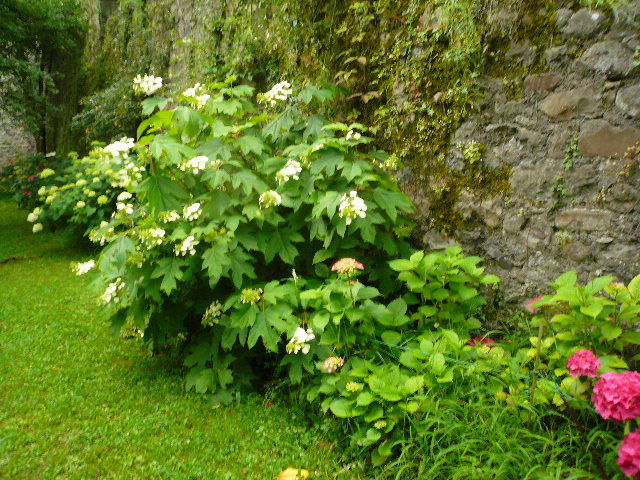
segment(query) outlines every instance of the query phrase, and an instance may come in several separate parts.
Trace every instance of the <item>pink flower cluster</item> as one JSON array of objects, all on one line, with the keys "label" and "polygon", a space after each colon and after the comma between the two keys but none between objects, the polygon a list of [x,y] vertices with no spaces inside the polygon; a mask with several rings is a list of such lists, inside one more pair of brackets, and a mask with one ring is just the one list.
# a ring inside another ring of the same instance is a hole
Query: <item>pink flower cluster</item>
[{"label": "pink flower cluster", "polygon": [[598,371],[601,361],[592,351],[583,349],[578,351],[572,356],[569,358],[566,365],[569,370],[570,375],[575,378],[579,376],[596,377],[598,376]]},{"label": "pink flower cluster", "polygon": [[332,265],[331,270],[336,272],[342,275],[350,275],[354,274],[357,270],[364,271],[364,265],[352,258],[343,258],[337,261]]},{"label": "pink flower cluster", "polygon": [[628,434],[623,440],[618,452],[618,460],[617,462],[621,470],[628,476],[635,478],[640,478],[640,430]]},{"label": "pink flower cluster", "polygon": [[[471,338],[467,343],[467,345],[474,346],[489,344],[495,343],[493,339],[479,336],[478,336]],[[494,347],[490,347],[488,348],[492,348]]]},{"label": "pink flower cluster", "polygon": [[596,411],[605,419],[611,418],[617,421],[630,420],[640,416],[640,373],[633,371],[629,371],[620,373],[608,372],[603,374],[597,382],[594,387],[592,398]]},{"label": "pink flower cluster", "polygon": [[340,369],[345,363],[342,357],[331,356],[331,357],[326,358],[322,366],[322,370],[323,370],[330,374]]}]

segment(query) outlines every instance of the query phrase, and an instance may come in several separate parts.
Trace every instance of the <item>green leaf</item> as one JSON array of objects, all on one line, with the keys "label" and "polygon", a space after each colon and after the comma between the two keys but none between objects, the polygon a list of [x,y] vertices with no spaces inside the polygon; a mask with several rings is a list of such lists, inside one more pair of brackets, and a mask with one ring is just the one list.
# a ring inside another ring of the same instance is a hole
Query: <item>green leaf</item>
[{"label": "green leaf", "polygon": [[267,350],[274,352],[278,352],[278,343],[280,339],[280,335],[273,329],[268,321],[268,315],[264,312],[259,312],[252,327],[250,328],[247,345],[249,348],[253,348],[259,338],[263,338],[263,343]]},{"label": "green leaf", "polygon": [[618,326],[611,324],[607,322],[603,322],[599,325],[602,332],[603,337],[607,340],[611,341],[618,337],[622,334],[622,328]]},{"label": "green leaf", "polygon": [[147,116],[153,113],[156,108],[162,110],[168,105],[171,100],[170,98],[158,97],[152,97],[146,99],[142,101],[142,115]]},{"label": "green leaf", "polygon": [[603,309],[603,305],[599,303],[594,303],[587,305],[580,308],[581,313],[590,317],[595,318],[601,313]]},{"label": "green leaf", "polygon": [[372,403],[375,399],[375,397],[369,392],[361,392],[358,396],[356,400],[356,404],[359,406],[367,406]]},{"label": "green leaf", "polygon": [[406,194],[398,192],[394,192],[378,188],[374,190],[373,195],[374,198],[379,207],[383,209],[388,215],[392,222],[395,222],[397,218],[397,211],[399,210],[407,213],[413,211],[413,205],[409,198]]},{"label": "green leaf", "polygon": [[628,285],[628,289],[631,295],[635,298],[636,298],[640,297],[640,275],[638,275],[631,280]]},{"label": "green leaf", "polygon": [[562,287],[572,287],[576,285],[577,279],[577,273],[574,271],[568,271],[559,276],[555,281],[550,284],[555,287],[554,288],[558,289]]},{"label": "green leaf", "polygon": [[321,153],[318,159],[311,164],[310,170],[313,175],[317,175],[324,171],[329,178],[334,175],[337,169],[341,169],[344,164],[344,156],[340,151],[333,149],[328,150],[320,150]]},{"label": "green leaf", "polygon": [[269,189],[268,185],[252,172],[248,170],[242,170],[232,175],[232,185],[235,190],[241,187],[245,194],[245,195],[249,195],[253,189],[260,194]]},{"label": "green leaf", "polygon": [[501,279],[496,275],[485,275],[480,279],[480,283],[483,284],[495,284],[500,283]]},{"label": "green leaf", "polygon": [[312,216],[317,218],[321,216],[324,210],[326,210],[328,216],[331,218],[333,217],[338,206],[340,202],[341,194],[335,191],[327,191],[319,195],[321,195],[314,205],[312,212]]},{"label": "green leaf", "polygon": [[599,277],[594,279],[585,286],[585,294],[589,296],[593,295],[598,292],[602,290],[610,284],[615,278],[611,276],[607,276],[605,277]]},{"label": "green leaf", "polygon": [[340,418],[347,418],[353,416],[352,404],[349,400],[342,398],[337,398],[331,402],[329,407],[333,414]]},{"label": "green leaf", "polygon": [[156,135],[150,145],[152,155],[160,162],[164,156],[169,160],[170,164],[176,165],[180,163],[183,158],[191,158],[195,157],[195,150],[185,145],[184,145],[174,138],[167,135]]},{"label": "green leaf", "polygon": [[228,240],[223,237],[216,240],[211,247],[205,251],[202,257],[203,261],[202,266],[207,269],[207,271],[209,278],[209,284],[211,288],[216,286],[223,274],[227,272],[231,262],[228,256]]},{"label": "green leaf", "polygon": [[249,153],[253,153],[257,156],[260,156],[265,149],[265,146],[261,139],[254,136],[249,135],[245,135],[237,139],[234,145],[241,150],[244,155],[248,155]]},{"label": "green leaf", "polygon": [[183,275],[181,268],[187,265],[187,261],[183,259],[175,257],[171,257],[169,258],[163,258],[159,260],[156,267],[153,271],[151,275],[152,278],[157,278],[162,277],[161,288],[168,296],[177,286],[176,280],[180,280]]},{"label": "green leaf", "polygon": [[178,183],[166,177],[159,175],[151,175],[141,182],[134,191],[146,199],[152,212],[156,214],[162,211],[175,210],[182,210],[183,200],[188,199],[188,192]]}]

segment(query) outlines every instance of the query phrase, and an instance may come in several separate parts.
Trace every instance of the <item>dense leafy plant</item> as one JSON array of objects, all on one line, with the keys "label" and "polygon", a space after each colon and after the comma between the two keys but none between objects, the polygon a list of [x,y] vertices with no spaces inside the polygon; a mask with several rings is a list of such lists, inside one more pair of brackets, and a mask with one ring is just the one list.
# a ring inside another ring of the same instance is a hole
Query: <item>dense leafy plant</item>
[{"label": "dense leafy plant", "polygon": [[[93,232],[93,239],[108,243],[99,260],[100,277],[106,288],[102,297],[107,315],[118,328],[128,320],[144,333],[144,338],[155,350],[189,341],[187,385],[201,392],[223,391],[247,381],[251,364],[263,365],[268,354],[283,351],[282,337],[290,338],[306,321],[296,316],[295,276],[301,284],[317,285],[330,273],[323,261],[347,254],[369,259],[365,276],[386,295],[400,287],[385,259],[411,252],[404,238],[412,225],[403,215],[414,208],[383,167],[392,165],[385,153],[368,149],[364,126],[329,122],[317,113],[306,113],[313,105],[335,94],[332,89],[309,87],[300,92],[296,101],[276,115],[260,114],[250,100],[252,89],[244,85],[232,86],[231,80],[207,87],[197,85],[175,100],[153,96],[142,103],[147,114],[159,110],[139,126],[135,163],[141,176],[138,186],[128,185],[121,203],[110,221]],[[281,104],[292,92],[284,82],[260,98],[267,105]]]},{"label": "dense leafy plant", "polygon": [[53,155],[36,154],[32,156],[16,159],[8,162],[0,166],[0,187],[7,191],[12,193],[14,199],[19,206],[26,208],[31,208],[38,203],[38,192],[42,186],[49,181],[45,178],[40,177],[41,172],[50,165],[63,164],[65,159],[60,159]]}]

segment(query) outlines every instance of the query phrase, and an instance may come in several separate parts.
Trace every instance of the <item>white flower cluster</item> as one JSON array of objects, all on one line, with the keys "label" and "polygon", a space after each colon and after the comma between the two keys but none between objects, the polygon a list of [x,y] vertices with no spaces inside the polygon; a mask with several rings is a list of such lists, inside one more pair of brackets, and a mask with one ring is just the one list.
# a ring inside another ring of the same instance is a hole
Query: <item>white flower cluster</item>
[{"label": "white flower cluster", "polygon": [[310,345],[306,343],[316,338],[311,328],[306,330],[301,327],[298,327],[292,338],[290,340],[286,347],[287,352],[296,354],[301,351],[305,355],[309,353],[310,349]]},{"label": "white flower cluster", "polygon": [[196,101],[192,103],[199,109],[205,106],[210,97],[210,95],[206,93],[203,86],[199,83],[196,83],[195,86],[187,89],[183,92],[183,96],[192,98]]},{"label": "white flower cluster", "polygon": [[204,170],[207,166],[209,159],[207,156],[197,156],[187,161],[180,163],[179,167],[182,171],[189,172],[194,173],[192,174],[197,174]]},{"label": "white flower cluster", "polygon": [[211,326],[217,322],[217,318],[221,317],[222,311],[222,304],[218,301],[214,301],[207,309],[204,314],[202,318],[201,322],[203,326]]},{"label": "white flower cluster", "polygon": [[270,90],[262,95],[260,101],[272,107],[276,105],[279,101],[283,101],[287,99],[292,93],[291,84],[286,81],[282,81],[273,86]]},{"label": "white flower cluster", "polygon": [[282,200],[281,196],[277,192],[273,190],[269,190],[261,194],[259,198],[259,203],[261,208],[268,208],[281,205]]},{"label": "white flower cluster", "polygon": [[141,172],[145,171],[145,167],[138,167],[131,161],[127,161],[120,169],[114,172],[114,171],[110,169],[104,172],[109,174],[111,181],[111,186],[114,188],[125,188],[130,186],[135,187],[143,177]]},{"label": "white flower cluster", "polygon": [[201,203],[197,202],[189,206],[183,208],[183,216],[185,220],[189,221],[193,221],[197,219],[201,214]]},{"label": "white flower cluster", "polygon": [[112,226],[105,230],[109,223],[105,221],[102,221],[97,229],[92,230],[89,234],[89,238],[93,243],[98,243],[102,246],[114,238],[114,227]]},{"label": "white flower cluster", "polygon": [[127,191],[123,191],[117,196],[117,200],[120,202],[123,202],[132,198],[132,194],[131,193]]},{"label": "white flower cluster", "polygon": [[100,298],[103,304],[116,303],[120,303],[119,293],[124,289],[125,285],[121,278],[117,277],[115,281],[109,284]]},{"label": "white flower cluster", "polygon": [[43,227],[42,223],[35,223],[33,226],[32,231],[34,234],[39,232],[43,230]]},{"label": "white flower cluster", "polygon": [[283,183],[288,181],[292,178],[299,181],[299,175],[302,170],[301,164],[297,160],[289,159],[286,164],[281,170],[276,173],[276,179],[279,183]]},{"label": "white flower cluster", "polygon": [[88,261],[83,263],[79,263],[73,262],[72,265],[72,270],[76,275],[80,276],[85,274],[95,267],[95,262],[94,260],[90,260]]},{"label": "white flower cluster", "polygon": [[353,219],[366,217],[367,206],[362,198],[358,197],[357,191],[351,191],[349,195],[345,194],[341,197],[339,208],[339,218],[346,218],[346,224],[350,225]]},{"label": "white flower cluster", "polygon": [[195,240],[194,236],[190,235],[183,241],[179,244],[175,246],[175,254],[178,256],[184,256],[188,253],[192,255],[196,254],[195,245],[196,247],[200,242]]},{"label": "white flower cluster", "polygon": [[147,244],[147,249],[152,249],[153,247],[161,245],[163,243],[165,235],[165,230],[161,228],[151,228],[147,230],[141,231],[139,235],[142,241]]},{"label": "white flower cluster", "polygon": [[82,201],[78,201],[75,206],[74,208],[77,209],[81,209],[85,207],[86,206],[86,202]]},{"label": "white flower cluster", "polygon": [[116,208],[118,212],[121,212],[127,215],[132,215],[134,210],[133,205],[129,203],[117,202],[116,204]]},{"label": "white flower cluster", "polygon": [[38,219],[42,211],[39,207],[37,207],[28,215],[27,220],[30,223],[35,223]]},{"label": "white flower cluster", "polygon": [[160,220],[164,223],[168,223],[177,221],[181,218],[179,214],[175,211],[165,211],[160,214]]},{"label": "white flower cluster", "polygon": [[121,157],[127,158],[127,153],[135,146],[135,142],[133,138],[122,137],[121,139],[110,144],[104,147],[104,151],[108,153],[114,157]]},{"label": "white flower cluster", "polygon": [[358,141],[361,137],[361,134],[353,130],[349,130],[347,133],[346,138],[347,141],[352,140]]},{"label": "white flower cluster", "polygon": [[156,77],[152,75],[144,75],[144,77],[139,74],[133,79],[133,89],[136,94],[141,95],[151,95],[161,88],[163,80],[161,77]]}]

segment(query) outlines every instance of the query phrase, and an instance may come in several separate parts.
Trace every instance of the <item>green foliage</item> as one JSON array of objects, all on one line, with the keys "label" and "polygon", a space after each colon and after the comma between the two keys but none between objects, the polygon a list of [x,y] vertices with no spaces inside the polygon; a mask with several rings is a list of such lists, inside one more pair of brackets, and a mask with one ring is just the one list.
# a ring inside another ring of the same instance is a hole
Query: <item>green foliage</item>
[{"label": "green foliage", "polygon": [[14,160],[6,163],[0,166],[0,187],[7,192],[13,194],[13,198],[19,206],[26,208],[33,208],[38,202],[38,191],[48,180],[40,178],[40,173],[47,167],[65,163],[54,155],[47,157],[43,154],[36,154],[36,155]]},{"label": "green foliage", "polygon": [[[538,369],[563,379],[562,386],[567,392],[576,398],[586,400],[590,394],[587,382],[567,376],[566,362],[575,351],[583,349],[590,350],[601,360],[600,374],[609,371],[628,370],[631,365],[637,364],[638,356],[634,355],[640,342],[640,334],[636,331],[640,310],[640,275],[632,280],[628,286],[614,281],[614,277],[597,277],[584,286],[578,285],[576,271],[570,271],[557,278],[551,285],[555,290],[555,294],[544,296],[534,304],[537,310],[532,324],[539,327],[542,335],[532,336],[530,341],[533,346],[527,354],[532,357],[537,350],[542,360]],[[556,395],[555,402],[561,402]]]}]

